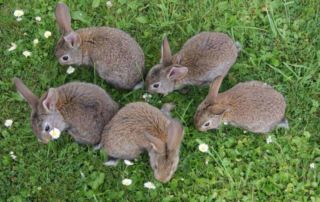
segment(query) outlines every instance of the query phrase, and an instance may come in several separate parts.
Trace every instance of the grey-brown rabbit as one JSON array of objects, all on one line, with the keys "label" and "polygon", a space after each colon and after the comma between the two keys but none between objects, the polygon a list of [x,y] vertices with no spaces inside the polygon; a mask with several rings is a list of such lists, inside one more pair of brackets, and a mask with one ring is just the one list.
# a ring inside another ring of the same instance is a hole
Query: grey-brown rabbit
[{"label": "grey-brown rabbit", "polygon": [[179,121],[170,117],[169,111],[173,107],[164,106],[162,111],[146,103],[140,102],[132,103],[125,106],[116,114],[105,128],[102,137],[101,146],[107,153],[109,157],[109,162],[118,159],[134,159],[145,150],[147,150],[150,158],[150,163],[153,170],[155,178],[162,182],[166,182],[169,181],[176,170],[179,160],[179,151],[181,142],[183,138],[183,127]]},{"label": "grey-brown rabbit", "polygon": [[288,128],[288,124],[285,118],[285,112],[286,104],[283,96],[267,84],[257,81],[251,81],[240,83],[228,90],[222,93],[218,93],[223,77],[219,76],[213,83],[209,93],[203,102],[199,105],[196,113],[194,117],[194,123],[197,129],[201,131],[218,128],[222,122],[236,126],[255,133],[268,133],[276,126]]},{"label": "grey-brown rabbit", "polygon": [[20,79],[14,77],[14,82],[17,90],[26,100],[29,104],[32,110],[30,119],[32,128],[39,141],[47,144],[52,138],[50,134],[50,130],[57,129],[61,131],[65,130],[74,138],[76,142],[83,144],[89,144],[94,145],[100,142],[102,132],[104,127],[118,110],[118,104],[101,88],[92,84],[80,82],[72,82],[56,88],[50,88],[40,99],[31,92],[23,83]]},{"label": "grey-brown rabbit", "polygon": [[230,37],[224,33],[212,32],[201,32],[191,38],[185,43],[180,51],[172,57],[170,47],[167,38],[164,38],[161,51],[161,59],[160,63],[152,67],[146,78],[146,84],[149,92],[154,92],[166,95],[174,90],[182,88],[186,85],[200,85],[210,83],[219,75],[226,75],[230,68],[235,62],[238,55],[239,49]]},{"label": "grey-brown rabbit", "polygon": [[128,34],[118,29],[107,27],[96,27],[79,29],[75,31],[72,30],[71,25],[71,19],[68,8],[64,3],[58,3],[55,10],[56,19],[60,29],[62,36],[56,45],[55,54],[61,65],[85,65],[95,67],[99,75],[109,83],[118,88],[127,89],[132,89],[142,80],[144,72],[144,54],[138,43]]}]

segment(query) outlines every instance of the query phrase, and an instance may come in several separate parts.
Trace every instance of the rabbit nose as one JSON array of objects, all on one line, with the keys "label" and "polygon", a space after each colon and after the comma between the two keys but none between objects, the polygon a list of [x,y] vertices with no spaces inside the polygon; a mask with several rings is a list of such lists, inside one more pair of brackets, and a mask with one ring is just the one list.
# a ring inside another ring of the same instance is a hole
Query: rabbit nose
[{"label": "rabbit nose", "polygon": [[64,56],[61,58],[65,61],[67,61],[69,57],[68,56]]}]

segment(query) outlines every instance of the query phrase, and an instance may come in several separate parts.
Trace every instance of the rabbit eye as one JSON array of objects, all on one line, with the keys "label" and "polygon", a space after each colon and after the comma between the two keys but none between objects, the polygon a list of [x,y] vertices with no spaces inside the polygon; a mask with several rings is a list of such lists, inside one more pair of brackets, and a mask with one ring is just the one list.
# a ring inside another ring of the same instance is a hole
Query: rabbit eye
[{"label": "rabbit eye", "polygon": [[205,123],[204,126],[205,127],[206,127],[210,126],[210,122],[209,121]]},{"label": "rabbit eye", "polygon": [[154,88],[159,88],[160,87],[160,83],[159,82],[154,84],[151,86]]},{"label": "rabbit eye", "polygon": [[49,132],[50,128],[50,126],[48,125],[45,126],[45,131],[48,132]]},{"label": "rabbit eye", "polygon": [[66,55],[62,57],[62,60],[66,61],[70,58]]}]

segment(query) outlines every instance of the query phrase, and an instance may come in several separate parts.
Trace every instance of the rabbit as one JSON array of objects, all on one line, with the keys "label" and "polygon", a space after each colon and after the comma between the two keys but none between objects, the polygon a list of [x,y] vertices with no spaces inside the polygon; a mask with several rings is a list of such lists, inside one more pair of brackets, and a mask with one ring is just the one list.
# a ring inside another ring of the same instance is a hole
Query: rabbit
[{"label": "rabbit", "polygon": [[31,125],[33,130],[39,141],[46,144],[51,141],[50,131],[56,128],[61,131],[66,130],[73,138],[77,143],[84,144],[95,145],[99,143],[101,138],[101,134],[105,126],[111,119],[118,110],[118,104],[101,88],[92,84],[80,82],[71,82],[56,88],[50,88],[40,99],[29,90],[19,78],[14,78],[14,82],[17,90],[29,104],[32,110],[31,115]]},{"label": "rabbit", "polygon": [[209,93],[202,103],[198,107],[194,117],[194,123],[197,129],[201,131],[206,131],[210,129],[217,129],[222,122],[236,126],[255,133],[268,133],[276,126],[288,128],[288,123],[285,117],[285,111],[286,105],[284,97],[270,86],[259,81],[250,81],[239,83],[232,88],[222,93],[217,94],[224,77],[220,76],[215,79],[212,85]]},{"label": "rabbit", "polygon": [[176,170],[179,160],[179,153],[180,147],[184,134],[184,130],[182,125],[178,120],[171,118],[169,112],[173,108],[165,105],[162,111],[146,103],[139,102],[128,104],[121,109],[119,111],[112,119],[105,128],[101,140],[101,147],[107,152],[109,161],[104,164],[109,165],[114,165],[117,159],[126,159],[130,160],[134,159],[145,150],[149,153],[151,167],[154,171],[154,175],[156,179],[162,182],[168,182]]},{"label": "rabbit", "polygon": [[58,26],[62,35],[57,44],[55,50],[55,55],[61,65],[80,65],[93,66],[97,71],[100,77],[104,79],[109,83],[118,88],[125,89],[133,89],[142,80],[144,72],[144,53],[139,45],[130,35],[119,29],[107,27],[98,27],[84,28],[74,31],[71,27],[71,19],[68,7],[63,3],[58,3],[56,7],[55,14]]},{"label": "rabbit", "polygon": [[230,68],[235,62],[240,50],[239,44],[233,42],[231,38],[227,34],[215,32],[201,32],[191,38],[185,43],[180,51],[172,57],[168,40],[166,36],[162,43],[160,64],[153,66],[147,75],[146,82],[147,90],[152,93],[157,93],[165,95],[171,92],[182,88],[187,85],[199,85],[211,83],[217,76],[222,75],[222,76],[226,75]]}]

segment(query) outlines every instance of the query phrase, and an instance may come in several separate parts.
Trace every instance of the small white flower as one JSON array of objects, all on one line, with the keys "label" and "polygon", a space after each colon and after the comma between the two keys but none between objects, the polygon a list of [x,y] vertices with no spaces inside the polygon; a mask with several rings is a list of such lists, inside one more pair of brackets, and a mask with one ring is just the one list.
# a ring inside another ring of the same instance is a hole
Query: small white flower
[{"label": "small white flower", "polygon": [[246,134],[248,132],[245,130],[242,132]]},{"label": "small white flower", "polygon": [[74,73],[75,70],[76,69],[71,66],[69,66],[66,72],[67,74],[71,74]]},{"label": "small white flower", "polygon": [[17,17],[16,19],[19,23],[22,19],[21,17]]},{"label": "small white flower", "polygon": [[55,128],[53,128],[49,133],[53,139],[58,139],[60,137],[61,131],[59,129]]},{"label": "small white flower", "polygon": [[9,154],[12,155],[15,153],[12,151],[10,151]]},{"label": "small white flower", "polygon": [[107,7],[110,8],[112,7],[112,2],[111,1],[107,1],[106,4]]},{"label": "small white flower", "polygon": [[273,141],[271,136],[268,136],[266,140],[267,145],[268,144],[271,144]]},{"label": "small white flower", "polygon": [[36,45],[40,42],[39,41],[37,38],[33,40],[33,44]]},{"label": "small white flower", "polygon": [[4,125],[9,128],[10,127],[12,126],[13,122],[13,120],[12,119],[9,119],[5,120],[5,121]]},{"label": "small white flower", "polygon": [[83,172],[81,170],[80,172],[81,178],[85,178],[85,176]]},{"label": "small white flower", "polygon": [[128,166],[130,166],[134,164],[134,163],[128,160],[124,160],[124,163]]},{"label": "small white flower", "polygon": [[309,165],[311,169],[315,169],[315,163],[312,163]]},{"label": "small white flower", "polygon": [[36,21],[40,22],[41,21],[41,17],[40,16],[36,16],[35,19]]},{"label": "small white flower", "polygon": [[224,122],[224,125],[228,125],[228,122]]},{"label": "small white flower", "polygon": [[22,34],[25,36],[29,35],[25,32]]},{"label": "small white flower", "polygon": [[126,179],[128,178],[124,179],[123,178],[122,183],[123,185],[128,186],[132,184],[132,180],[130,179]]},{"label": "small white flower", "polygon": [[206,166],[207,164],[208,166],[209,161],[207,158],[205,161]]},{"label": "small white flower", "polygon": [[144,182],[144,187],[148,189],[155,189],[156,188],[154,184],[151,182],[146,182],[145,184]]},{"label": "small white flower", "polygon": [[11,47],[7,50],[10,51],[12,51],[16,49],[17,47],[18,46],[14,43],[11,43]]},{"label": "small white flower", "polygon": [[143,96],[142,96],[145,101],[148,102],[151,97],[152,99],[152,95],[147,93],[144,93]]},{"label": "small white flower", "polygon": [[201,144],[200,144],[198,148],[200,151],[206,153],[204,152],[208,152],[208,148],[209,149],[207,144],[203,143]]},{"label": "small white flower", "polygon": [[39,191],[42,190],[42,187],[37,187],[38,192]]},{"label": "small white flower", "polygon": [[13,154],[11,155],[10,155],[13,160],[16,160],[17,156]]},{"label": "small white flower", "polygon": [[48,37],[52,36],[52,33],[49,31],[45,31],[44,33],[44,37],[46,38],[50,38]]},{"label": "small white flower", "polygon": [[16,17],[20,17],[24,15],[24,11],[22,10],[15,10],[14,13],[15,18]]},{"label": "small white flower", "polygon": [[27,57],[31,56],[31,52],[29,51],[23,51],[22,55],[23,54],[26,58]]}]

